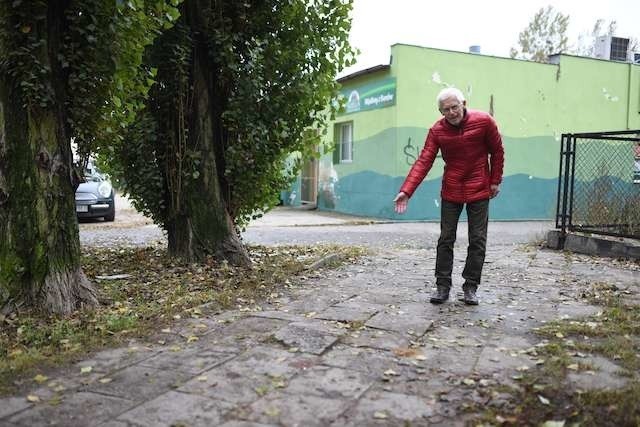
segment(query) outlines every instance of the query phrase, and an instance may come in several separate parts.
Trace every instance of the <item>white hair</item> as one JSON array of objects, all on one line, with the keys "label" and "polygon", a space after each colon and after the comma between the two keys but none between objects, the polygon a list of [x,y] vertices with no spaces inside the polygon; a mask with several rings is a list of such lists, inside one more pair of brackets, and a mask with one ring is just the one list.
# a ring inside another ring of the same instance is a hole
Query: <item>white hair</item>
[{"label": "white hair", "polygon": [[450,87],[441,90],[438,95],[436,99],[437,99],[437,105],[439,106],[447,99],[454,97],[461,103],[465,100],[463,93],[457,88]]}]

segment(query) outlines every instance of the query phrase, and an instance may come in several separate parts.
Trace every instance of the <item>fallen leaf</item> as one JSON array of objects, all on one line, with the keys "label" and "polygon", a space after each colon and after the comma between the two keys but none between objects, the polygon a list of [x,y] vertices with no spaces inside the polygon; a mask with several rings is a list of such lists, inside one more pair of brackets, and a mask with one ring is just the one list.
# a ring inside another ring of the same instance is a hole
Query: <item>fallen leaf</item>
[{"label": "fallen leaf", "polygon": [[39,396],[35,395],[28,395],[27,398],[28,401],[33,403],[40,402],[40,400]]},{"label": "fallen leaf", "polygon": [[475,380],[474,380],[470,378],[466,378],[462,381],[465,385],[472,386],[476,384]]},{"label": "fallen leaf", "polygon": [[187,342],[190,343],[195,342],[199,340],[199,337],[198,337],[194,335],[188,337]]},{"label": "fallen leaf", "polygon": [[276,417],[280,414],[280,410],[277,408],[275,408],[271,407],[273,408],[268,408],[263,412],[268,416],[272,417]]},{"label": "fallen leaf", "polygon": [[393,370],[391,369],[389,369],[383,373],[385,374],[383,375],[388,376],[399,376],[399,374]]},{"label": "fallen leaf", "polygon": [[56,406],[60,404],[62,401],[62,396],[58,395],[56,395],[47,401],[48,404],[52,406]]},{"label": "fallen leaf", "polygon": [[92,366],[84,366],[86,367],[82,367],[80,371],[82,374],[86,374],[92,372],[93,369]]},{"label": "fallen leaf", "polygon": [[541,403],[545,405],[549,405],[550,403],[550,401],[543,396],[542,395],[538,395],[538,397]]},{"label": "fallen leaf", "polygon": [[373,418],[378,419],[387,419],[388,417],[387,413],[383,411],[378,411],[373,414]]},{"label": "fallen leaf", "polygon": [[565,420],[561,420],[563,421],[547,421],[542,424],[541,427],[564,427],[565,423]]},{"label": "fallen leaf", "polygon": [[419,350],[410,348],[406,348],[402,347],[401,348],[397,348],[393,350],[393,352],[396,356],[403,357],[413,357],[417,356],[421,354]]},{"label": "fallen leaf", "polygon": [[41,384],[47,381],[49,377],[39,374],[32,379],[36,382],[40,384]]},{"label": "fallen leaf", "polygon": [[576,371],[579,370],[579,365],[577,364],[571,364],[567,366],[567,370],[568,369]]},{"label": "fallen leaf", "polygon": [[199,381],[203,382],[207,381],[208,377],[205,375],[203,375],[196,378]]},{"label": "fallen leaf", "polygon": [[110,378],[103,378],[99,380],[100,383],[105,384],[112,382],[112,379]]},{"label": "fallen leaf", "polygon": [[254,390],[259,396],[263,396],[269,392],[269,387],[265,385],[262,386],[253,388],[255,389]]}]

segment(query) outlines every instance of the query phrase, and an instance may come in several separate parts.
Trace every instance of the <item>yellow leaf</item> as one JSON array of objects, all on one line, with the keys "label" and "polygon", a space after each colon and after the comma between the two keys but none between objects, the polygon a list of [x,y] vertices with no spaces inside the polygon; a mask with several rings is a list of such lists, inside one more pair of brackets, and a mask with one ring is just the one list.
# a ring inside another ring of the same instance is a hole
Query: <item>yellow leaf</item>
[{"label": "yellow leaf", "polygon": [[40,374],[38,374],[33,378],[35,382],[41,384],[48,380],[48,377]]},{"label": "yellow leaf", "polygon": [[28,395],[27,398],[28,401],[33,403],[40,402],[40,398],[36,395]]},{"label": "yellow leaf", "polygon": [[109,383],[113,380],[110,378],[103,378],[99,380],[100,383],[105,384]]},{"label": "yellow leaf", "polygon": [[87,367],[82,367],[81,369],[81,373],[85,374],[88,373],[92,372],[92,369],[94,369],[90,366],[85,366]]},{"label": "yellow leaf", "polygon": [[280,414],[280,410],[277,408],[268,408],[263,412],[267,415],[271,417],[276,417]]},{"label": "yellow leaf", "polygon": [[393,352],[396,356],[403,357],[415,357],[419,355],[420,351],[416,349],[408,348],[404,348],[400,347],[402,348],[397,348],[393,350]]},{"label": "yellow leaf", "polygon": [[263,396],[268,393],[269,389],[269,387],[265,385],[262,386],[254,388],[254,390],[259,396]]},{"label": "yellow leaf", "polygon": [[188,337],[187,342],[190,343],[198,341],[200,339],[197,336],[193,335]]},{"label": "yellow leaf", "polygon": [[373,414],[373,418],[378,419],[387,419],[388,417],[388,415],[383,411],[378,411]]},{"label": "yellow leaf", "polygon": [[571,364],[567,366],[567,370],[568,369],[576,371],[579,370],[579,365],[577,364]]}]

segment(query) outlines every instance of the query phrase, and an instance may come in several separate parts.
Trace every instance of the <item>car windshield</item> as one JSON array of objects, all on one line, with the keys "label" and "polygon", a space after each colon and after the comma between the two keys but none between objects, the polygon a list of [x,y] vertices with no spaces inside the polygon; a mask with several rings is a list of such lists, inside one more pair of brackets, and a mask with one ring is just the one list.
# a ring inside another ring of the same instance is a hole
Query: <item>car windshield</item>
[{"label": "car windshield", "polygon": [[86,171],[84,177],[86,182],[100,182],[105,180],[103,176],[99,173],[94,171],[95,172]]}]

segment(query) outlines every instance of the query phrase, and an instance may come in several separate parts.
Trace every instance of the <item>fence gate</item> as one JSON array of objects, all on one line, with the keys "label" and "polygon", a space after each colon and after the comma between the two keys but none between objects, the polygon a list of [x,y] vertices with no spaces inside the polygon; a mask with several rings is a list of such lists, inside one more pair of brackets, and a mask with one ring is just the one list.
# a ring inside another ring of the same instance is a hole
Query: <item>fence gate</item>
[{"label": "fence gate", "polygon": [[569,231],[577,231],[597,234],[640,239],[640,130],[594,133],[562,134],[556,218],[556,228],[560,228],[562,237]]}]

